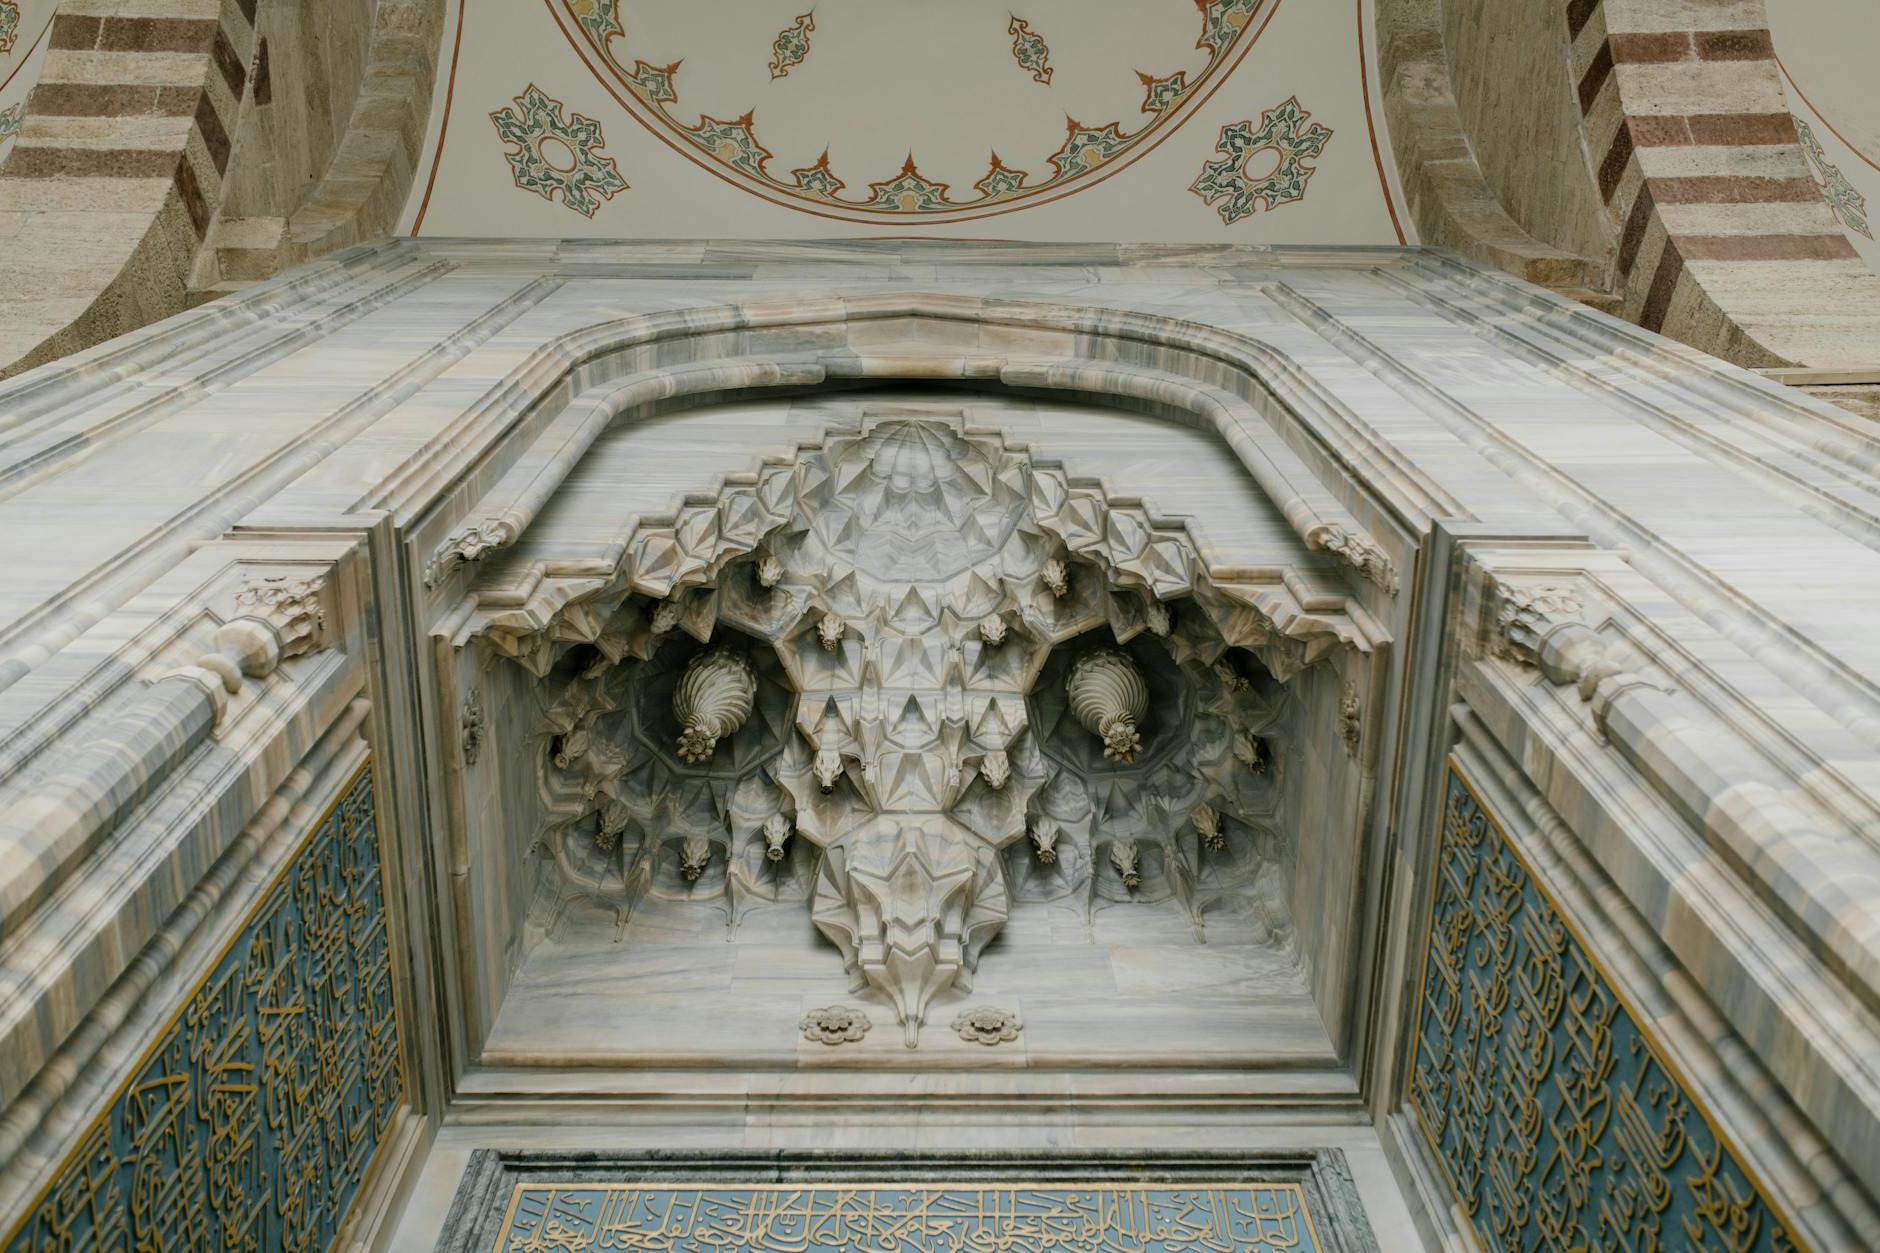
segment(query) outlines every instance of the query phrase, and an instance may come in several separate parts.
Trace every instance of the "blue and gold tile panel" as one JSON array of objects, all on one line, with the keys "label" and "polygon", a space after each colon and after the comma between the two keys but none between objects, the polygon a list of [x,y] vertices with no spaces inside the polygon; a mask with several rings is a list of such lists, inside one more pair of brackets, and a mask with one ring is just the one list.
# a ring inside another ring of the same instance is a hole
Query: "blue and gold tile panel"
[{"label": "blue and gold tile panel", "polygon": [[8,1239],[5,1250],[257,1251],[325,1250],[334,1238],[403,1096],[379,843],[370,770],[362,769],[260,899],[243,928],[177,1013]]},{"label": "blue and gold tile panel", "polygon": [[515,1186],[496,1247],[502,1253],[553,1249],[567,1253],[634,1250],[697,1253],[737,1250],[759,1253],[833,1253],[840,1250],[894,1250],[898,1253],[958,1253],[962,1250],[1003,1250],[1009,1253],[1192,1253],[1196,1250],[1234,1250],[1238,1253],[1324,1253],[1300,1184],[980,1184],[774,1184],[520,1183]]},{"label": "blue and gold tile panel", "polygon": [[1452,764],[1448,775],[1432,920],[1419,998],[1408,1101],[1459,1203],[1486,1246],[1497,1249],[1729,1250],[1733,1253],[1778,1253],[1798,1247],[1790,1232],[1657,1049],[1521,857]]}]

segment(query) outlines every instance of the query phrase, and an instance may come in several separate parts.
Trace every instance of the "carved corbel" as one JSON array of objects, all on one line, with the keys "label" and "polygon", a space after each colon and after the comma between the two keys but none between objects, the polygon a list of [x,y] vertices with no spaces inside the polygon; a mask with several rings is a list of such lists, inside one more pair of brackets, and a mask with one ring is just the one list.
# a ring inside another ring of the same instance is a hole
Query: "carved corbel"
[{"label": "carved corbel", "polygon": [[422,573],[424,586],[430,588],[439,585],[460,566],[479,561],[490,553],[513,543],[516,537],[513,526],[501,519],[457,527],[434,551]]},{"label": "carved corbel", "polygon": [[1392,595],[1399,591],[1399,576],[1387,554],[1367,536],[1333,523],[1323,523],[1309,529],[1304,536],[1308,549],[1328,551],[1349,569]]},{"label": "carved corbel", "polygon": [[1583,603],[1577,589],[1564,586],[1534,586],[1503,583],[1498,580],[1491,584],[1495,633],[1494,650],[1502,659],[1537,667],[1542,639],[1554,628],[1572,624],[1582,624]]},{"label": "carved corbel", "polygon": [[1575,589],[1557,586],[1522,586],[1494,580],[1491,585],[1498,654],[1517,663],[1535,666],[1552,685],[1575,687],[1581,700],[1592,703],[1595,723],[1604,735],[1610,732],[1606,722],[1614,699],[1629,688],[1644,687],[1663,692],[1666,688],[1649,678],[1631,671],[1626,657],[1584,619],[1585,607]]},{"label": "carved corbel", "polygon": [[235,614],[215,631],[213,650],[197,657],[193,663],[161,676],[186,678],[197,684],[210,696],[216,725],[220,727],[230,697],[240,691],[244,678],[266,678],[286,659],[302,656],[326,647],[324,597],[326,577],[323,573],[311,576],[259,576],[248,579],[235,594]]}]

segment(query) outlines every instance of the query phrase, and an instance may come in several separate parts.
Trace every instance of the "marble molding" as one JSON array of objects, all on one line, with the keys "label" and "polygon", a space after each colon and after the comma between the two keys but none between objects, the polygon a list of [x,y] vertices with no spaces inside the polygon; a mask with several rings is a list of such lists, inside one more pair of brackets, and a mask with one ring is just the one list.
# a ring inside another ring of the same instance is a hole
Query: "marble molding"
[{"label": "marble molding", "polygon": [[[1151,1102],[1227,1145],[1283,1105],[1317,1127],[1374,1114],[1430,1242],[1458,1204],[1419,1136],[1397,1137],[1408,1011],[1441,860],[1439,763],[1455,743],[1588,957],[1664,1044],[1691,1097],[1808,1248],[1865,1247],[1880,1189],[1880,958],[1876,957],[1880,527],[1873,433],[1819,404],[1438,252],[943,245],[397,241],[369,247],[63,364],[3,383],[9,578],[0,581],[0,823],[6,826],[0,1017],[0,1202],[21,1213],[177,1004],[178,966],[202,969],[211,933],[247,911],[287,828],[375,738],[417,1120],[463,1131],[499,1110],[575,1109],[596,1138],[625,1123],[754,1147],[837,1099],[880,1113],[872,1144],[961,1101],[1017,1120],[1049,1104],[1106,1144],[1137,1133],[1111,1111]],[[1020,1039],[987,1049],[951,1037],[959,984],[935,994],[915,1053],[876,983],[849,997],[814,906],[918,963],[951,959],[948,928],[864,927],[865,875],[825,880],[827,863],[909,828],[997,859],[1009,918],[981,955],[971,998],[1024,1013]],[[943,456],[1024,502],[1009,559],[874,596],[871,558],[826,505],[849,491],[947,501],[913,432],[877,463],[869,434],[914,419],[970,446]],[[704,971],[741,995],[786,965],[763,946],[786,924],[827,981],[753,1016],[778,1044],[756,1079],[702,1049],[685,1013]],[[716,646],[747,658],[756,684],[750,714],[702,763],[679,759],[671,695],[692,656]],[[1097,646],[1127,652],[1150,690],[1136,762],[1116,763],[1069,709],[1067,667]],[[1276,901],[1270,964],[1247,974],[1190,939],[1231,935],[1220,901],[1255,858]],[[324,645],[287,657],[307,618],[235,620],[241,577],[326,571]],[[578,1097],[557,1065],[582,1028],[552,1012],[558,994],[610,1029],[662,1011],[673,1072],[645,1065],[665,1039],[588,1036]],[[884,1029],[834,1049],[801,1038],[801,1017],[845,999]],[[1133,989],[1089,1014],[1039,994],[1087,975]],[[657,969],[658,928],[708,935],[718,960]],[[1023,966],[1047,913],[1061,970]],[[1126,933],[1157,949],[1071,966]],[[1356,753],[1342,751],[1344,684],[1358,687]],[[671,1112],[675,1089],[721,1102],[691,1122]],[[1392,579],[1322,523],[1387,553]],[[542,1144],[563,1123],[491,1127]],[[695,881],[683,877],[687,838],[709,845]],[[817,624],[832,611],[846,626],[827,650]]]}]

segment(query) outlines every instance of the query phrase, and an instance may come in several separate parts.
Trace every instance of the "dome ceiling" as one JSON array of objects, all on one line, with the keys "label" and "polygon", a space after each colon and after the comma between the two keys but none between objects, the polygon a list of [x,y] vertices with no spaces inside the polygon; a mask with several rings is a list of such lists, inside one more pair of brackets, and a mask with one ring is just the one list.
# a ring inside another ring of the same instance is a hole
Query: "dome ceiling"
[{"label": "dome ceiling", "polygon": [[1369,5],[1278,0],[1145,0],[1094,6],[1069,0],[969,0],[937,6],[908,0],[780,0],[726,8],[673,0],[522,0],[510,5],[460,8],[427,158],[405,221],[418,234],[765,236],[957,234],[981,237],[1246,242],[1400,242],[1400,222],[1369,66]]}]

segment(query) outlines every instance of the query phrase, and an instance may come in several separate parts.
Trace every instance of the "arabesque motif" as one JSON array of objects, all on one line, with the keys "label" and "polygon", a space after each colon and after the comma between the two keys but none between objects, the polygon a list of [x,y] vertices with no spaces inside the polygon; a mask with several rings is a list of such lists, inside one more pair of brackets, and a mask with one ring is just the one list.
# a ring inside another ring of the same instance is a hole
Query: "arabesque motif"
[{"label": "arabesque motif", "polygon": [[[1052,172],[1034,183],[1024,169],[1005,164],[995,152],[985,174],[971,185],[974,195],[956,194],[950,184],[920,174],[912,150],[897,176],[872,180],[843,179],[832,167],[827,151],[810,163],[771,170],[772,152],[758,138],[754,108],[726,121],[700,111],[690,123],[676,114],[681,59],[665,55],[652,62],[627,50],[628,33],[619,15],[619,0],[554,0],[572,20],[571,39],[587,45],[602,67],[626,89],[625,104],[648,129],[676,139],[679,150],[705,167],[774,202],[861,221],[875,220],[885,215],[941,215],[958,220],[1053,198],[1095,171],[1133,158],[1205,94],[1204,88],[1236,66],[1264,24],[1255,21],[1271,0],[1195,0],[1202,27],[1195,42],[1203,63],[1155,75],[1137,72],[1145,88],[1141,122],[1129,130],[1121,118],[1090,126],[1072,120],[1057,151],[1042,156]],[[1013,16],[1009,28],[1015,62],[1043,85],[1051,82],[1050,47],[1024,20]],[[772,79],[784,76],[808,55],[814,18],[806,12],[773,43]]]},{"label": "arabesque motif", "polygon": [[1049,49],[1045,40],[1031,29],[1025,20],[1012,15],[1007,31],[1012,37],[1012,55],[1018,66],[1029,73],[1035,82],[1049,86],[1054,72],[1049,63]]},{"label": "arabesque motif", "polygon": [[265,894],[253,917],[213,965],[5,1243],[8,1253],[83,1249],[196,1250],[201,1249],[312,1250],[331,1246],[404,1096],[372,778],[363,770]]},{"label": "arabesque motif", "polygon": [[1492,1248],[1707,1249],[1778,1253],[1798,1247],[1789,1231],[1614,990],[1526,864],[1452,766],[1448,782],[1428,950],[1418,1007],[1408,1097],[1434,1157],[1485,1245]]},{"label": "arabesque motif", "polygon": [[816,29],[812,10],[796,17],[791,25],[778,33],[772,44],[772,57],[769,63],[770,74],[773,79],[787,76],[791,69],[803,62],[809,53],[811,44],[810,35]]},{"label": "arabesque motif", "polygon": [[511,146],[507,155],[515,185],[552,201],[558,195],[565,206],[591,219],[597,212],[601,201],[629,188],[613,159],[600,155],[604,140],[599,122],[580,113],[563,115],[564,105],[530,83],[525,92],[514,98],[514,105],[489,114],[501,140]]},{"label": "arabesque motif", "polygon": [[1795,123],[1803,151],[1826,203],[1845,227],[1869,239],[1874,238],[1864,195],[1860,193],[1833,162],[1829,161],[1817,135],[1807,122],[1797,118]]},{"label": "arabesque motif", "polygon": [[[1250,120],[1223,126],[1215,144],[1221,159],[1206,162],[1190,189],[1210,205],[1214,205],[1224,224],[1233,224],[1263,207],[1269,210],[1302,199],[1314,168],[1307,161],[1321,156],[1333,130],[1309,120],[1311,116],[1294,97],[1264,111],[1257,129]],[[1267,151],[1277,155],[1276,166],[1262,177],[1254,178],[1248,172],[1249,162]]]}]

